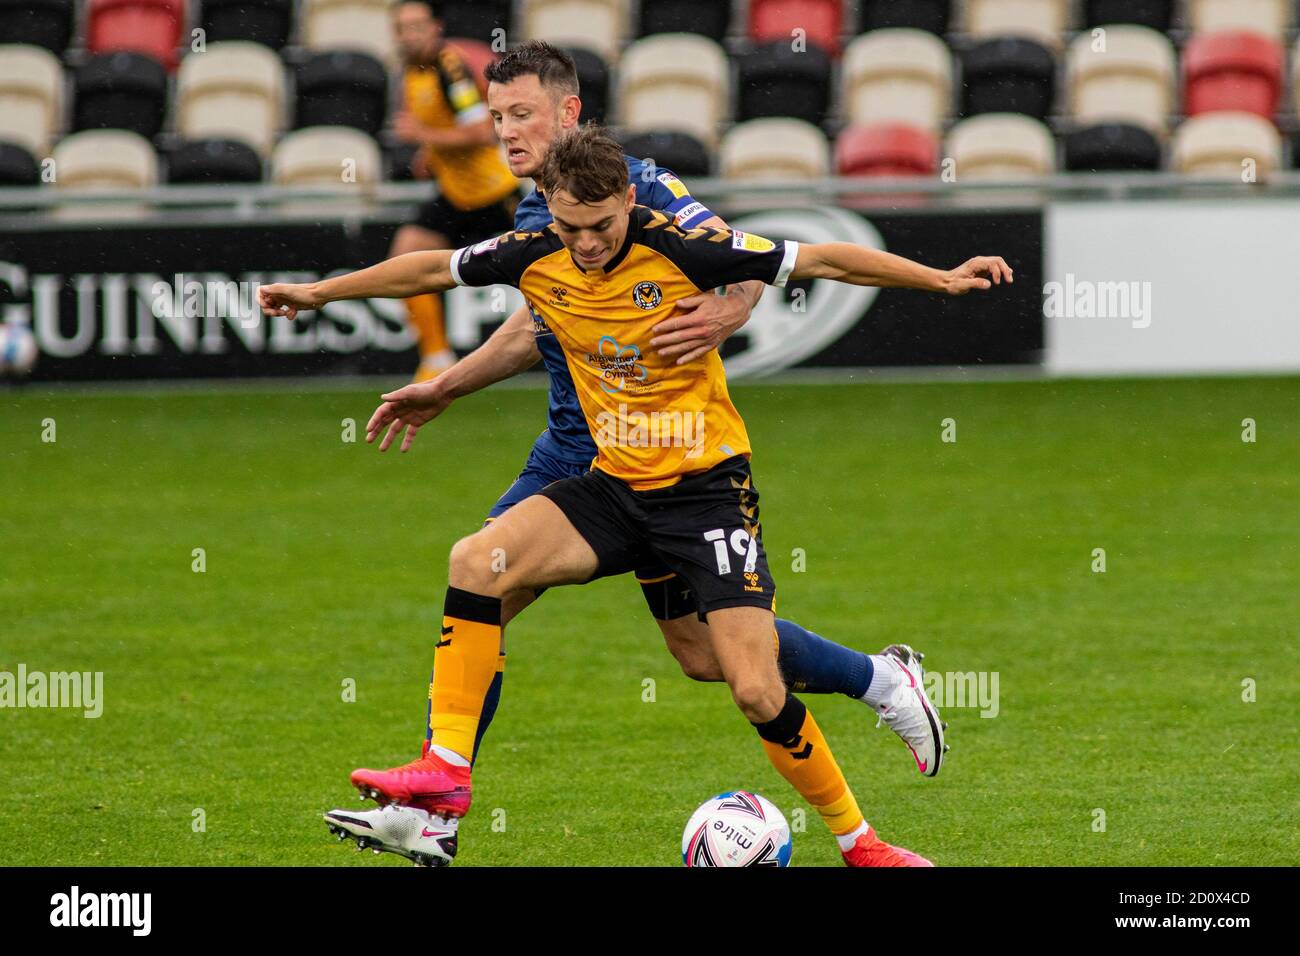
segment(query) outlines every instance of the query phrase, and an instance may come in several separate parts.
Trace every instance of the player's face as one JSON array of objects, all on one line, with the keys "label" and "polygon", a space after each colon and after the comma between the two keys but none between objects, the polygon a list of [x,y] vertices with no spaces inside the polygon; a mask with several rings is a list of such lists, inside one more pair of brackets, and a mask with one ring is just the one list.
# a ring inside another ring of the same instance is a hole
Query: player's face
[{"label": "player's face", "polygon": [[395,9],[394,22],[397,44],[404,61],[412,65],[432,64],[438,43],[442,37],[442,23],[432,16],[427,6],[420,3],[403,3]]},{"label": "player's face", "polygon": [[524,75],[504,84],[490,82],[488,90],[488,105],[497,135],[506,150],[508,166],[516,178],[535,177],[542,165],[550,146],[563,131],[576,125],[581,111],[581,102],[577,96],[565,96],[543,86],[536,75]]},{"label": "player's face", "polygon": [[597,203],[582,203],[564,190],[548,192],[546,198],[554,220],[557,234],[576,262],[584,269],[600,269],[621,249],[627,232],[630,211],[635,201],[635,187],[630,186],[626,194],[612,196]]}]

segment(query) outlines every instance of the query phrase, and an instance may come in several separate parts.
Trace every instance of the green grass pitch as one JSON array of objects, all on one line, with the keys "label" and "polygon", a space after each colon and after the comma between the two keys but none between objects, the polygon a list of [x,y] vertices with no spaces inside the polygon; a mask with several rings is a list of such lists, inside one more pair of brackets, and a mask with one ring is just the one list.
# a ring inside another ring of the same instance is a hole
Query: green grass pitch
[{"label": "green grass pitch", "polygon": [[[733,394],[750,427],[765,536],[783,615],[857,649],[912,642],[935,671],[998,673],[998,716],[947,707],[952,751],[938,779],[922,779],[901,743],[860,702],[804,694],[879,834],[947,865],[1297,864],[1296,813],[1300,782],[1300,378],[1217,380],[734,386]],[[542,392],[509,389],[467,399],[425,430],[407,456],[341,440],[343,418],[365,427],[374,392],[78,393],[29,389],[0,393],[0,670],[104,672],[104,715],[93,720],[71,710],[0,710],[0,864],[409,865],[335,844],[319,817],[324,809],[360,805],[346,778],[353,766],[389,766],[417,755],[448,551],[512,480],[545,416]],[[753,788],[791,813],[802,801],[771,767],[723,685],[687,681],[667,653],[630,577],[551,591],[511,627],[502,707],[483,747],[457,865],[678,865],[681,827],[699,801],[725,788]],[[834,842],[813,813],[794,837],[793,865],[840,865]],[[942,419],[956,419],[956,443],[941,442]],[[1257,441],[1242,442],[1244,418],[1257,421]],[[42,420],[55,420],[56,442],[42,442]],[[205,549],[206,572],[192,571],[193,549]],[[1095,548],[1105,548],[1106,572],[1093,572]],[[343,700],[344,680],[356,681],[356,702]]]}]

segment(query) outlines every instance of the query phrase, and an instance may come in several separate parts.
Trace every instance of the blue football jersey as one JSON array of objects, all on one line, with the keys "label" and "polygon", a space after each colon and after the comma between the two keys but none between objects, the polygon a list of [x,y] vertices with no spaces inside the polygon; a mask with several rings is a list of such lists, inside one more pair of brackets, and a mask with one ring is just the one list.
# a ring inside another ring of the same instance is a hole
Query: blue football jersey
[{"label": "blue football jersey", "polygon": [[[570,461],[589,463],[596,457],[597,449],[580,406],[563,352],[553,333],[538,314],[532,311],[536,342],[550,377],[548,428],[538,440],[537,451],[556,455]],[[685,229],[694,228],[715,214],[691,196],[686,187],[671,171],[627,155],[629,182],[637,187],[637,203],[673,216],[676,225]],[[517,206],[515,224],[517,231],[543,231],[552,221],[550,210],[539,192],[535,190]]]}]

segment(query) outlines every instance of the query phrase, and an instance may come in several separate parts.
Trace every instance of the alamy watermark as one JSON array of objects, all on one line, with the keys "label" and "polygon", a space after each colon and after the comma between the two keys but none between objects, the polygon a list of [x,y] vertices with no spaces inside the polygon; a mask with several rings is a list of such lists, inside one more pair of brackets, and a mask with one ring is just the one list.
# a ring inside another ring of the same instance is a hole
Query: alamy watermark
[{"label": "alamy watermark", "polygon": [[937,708],[979,708],[981,718],[995,718],[1000,710],[999,696],[1000,672],[950,672],[926,671],[923,678],[923,684],[926,695]]},{"label": "alamy watermark", "polygon": [[1099,319],[1118,318],[1130,320],[1133,328],[1148,328],[1152,319],[1152,283],[1148,281],[1095,281],[1079,279],[1072,273],[1067,273],[1064,282],[1052,281],[1044,285],[1043,315],[1048,318],[1066,318]]},{"label": "alamy watermark", "polygon": [[28,671],[25,664],[19,664],[16,672],[0,671],[0,708],[60,708],[83,709],[85,718],[92,719],[100,717],[103,711],[103,672],[56,672]]}]

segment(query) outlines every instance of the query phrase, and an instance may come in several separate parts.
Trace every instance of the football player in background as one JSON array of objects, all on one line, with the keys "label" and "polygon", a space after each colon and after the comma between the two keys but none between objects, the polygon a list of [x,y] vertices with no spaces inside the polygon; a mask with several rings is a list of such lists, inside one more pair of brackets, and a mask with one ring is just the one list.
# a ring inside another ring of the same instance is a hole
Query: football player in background
[{"label": "football player in background", "polygon": [[[392,121],[396,137],[417,147],[411,170],[418,179],[436,178],[440,195],[420,207],[415,221],[397,229],[388,252],[390,257],[415,251],[456,248],[512,228],[519,186],[503,159],[488,112],[472,72],[456,49],[444,42],[442,24],[434,0],[402,0],[393,7],[394,28],[403,64],[403,105]],[[447,341],[441,296],[424,294],[406,299],[409,323],[417,338],[420,360],[414,381],[426,381],[452,365],[457,360]]]}]

